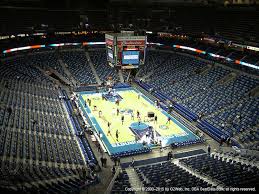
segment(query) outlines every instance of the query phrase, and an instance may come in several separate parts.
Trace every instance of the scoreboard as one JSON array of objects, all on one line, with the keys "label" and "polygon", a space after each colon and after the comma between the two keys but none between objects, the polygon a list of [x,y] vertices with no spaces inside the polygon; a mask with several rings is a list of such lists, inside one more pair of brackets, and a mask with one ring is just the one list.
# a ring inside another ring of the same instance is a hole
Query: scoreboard
[{"label": "scoreboard", "polygon": [[144,64],[145,58],[146,40],[146,36],[135,36],[132,34],[115,33],[113,34],[106,34],[105,37],[106,44],[107,60],[109,65],[113,67],[118,67],[122,69],[129,69],[138,68],[140,64],[141,65]]},{"label": "scoreboard", "polygon": [[131,64],[135,65],[139,64],[139,51],[123,51],[122,54],[122,62],[123,66],[125,64]]}]

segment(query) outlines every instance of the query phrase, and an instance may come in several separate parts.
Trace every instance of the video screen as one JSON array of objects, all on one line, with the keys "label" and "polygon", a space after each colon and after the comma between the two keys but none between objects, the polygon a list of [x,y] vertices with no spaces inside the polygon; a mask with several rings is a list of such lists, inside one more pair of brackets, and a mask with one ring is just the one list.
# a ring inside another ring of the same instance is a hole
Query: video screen
[{"label": "video screen", "polygon": [[122,64],[139,64],[139,51],[123,51],[122,56]]}]

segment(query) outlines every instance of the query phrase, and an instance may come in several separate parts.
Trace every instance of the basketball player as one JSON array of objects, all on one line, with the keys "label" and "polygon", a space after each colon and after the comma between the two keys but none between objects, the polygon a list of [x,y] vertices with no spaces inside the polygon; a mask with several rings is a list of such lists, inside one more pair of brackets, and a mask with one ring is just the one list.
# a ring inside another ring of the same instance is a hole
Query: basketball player
[{"label": "basketball player", "polygon": [[111,131],[109,126],[107,136],[111,135]]},{"label": "basketball player", "polygon": [[117,107],[117,116],[118,116],[120,111],[119,110]]},{"label": "basketball player", "polygon": [[121,118],[122,124],[123,126],[124,120],[124,116],[123,114]]},{"label": "basketball player", "polygon": [[156,124],[157,122],[157,116],[155,114],[154,121]]},{"label": "basketball player", "polygon": [[138,118],[138,126],[139,126],[141,122],[141,118],[139,116]]},{"label": "basketball player", "polygon": [[118,141],[119,136],[119,132],[117,128],[116,133],[116,140]]},{"label": "basketball player", "polygon": [[132,111],[131,116],[131,120],[134,120],[134,113]]},{"label": "basketball player", "polygon": [[112,115],[116,115],[116,110],[113,106],[112,113]]},{"label": "basketball player", "polygon": [[137,116],[139,119],[140,115],[139,111],[137,111],[137,112]]},{"label": "basketball player", "polygon": [[99,113],[99,117],[100,119],[102,115],[102,111],[100,109]]},{"label": "basketball player", "polygon": [[107,125],[110,130],[111,123],[109,122],[108,121]]},{"label": "basketball player", "polygon": [[171,118],[169,116],[166,123],[167,125],[169,123],[170,125]]}]

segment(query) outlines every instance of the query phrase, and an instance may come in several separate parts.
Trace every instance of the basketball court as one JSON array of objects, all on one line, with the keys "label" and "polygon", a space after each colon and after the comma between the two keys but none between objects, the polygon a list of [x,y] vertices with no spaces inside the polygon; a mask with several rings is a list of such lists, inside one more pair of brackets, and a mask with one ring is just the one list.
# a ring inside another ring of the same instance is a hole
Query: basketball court
[{"label": "basketball court", "polygon": [[[135,150],[143,148],[144,146],[155,147],[161,142],[163,147],[168,146],[172,143],[200,139],[194,133],[173,117],[163,110],[155,105],[156,104],[143,94],[134,88],[121,88],[115,90],[105,91],[97,93],[96,91],[79,92],[80,106],[87,119],[94,127],[96,131],[100,136],[109,154],[113,154],[124,151]],[[155,121],[155,116],[157,117],[157,121]],[[122,121],[122,117],[124,117],[123,123]],[[137,116],[139,111],[139,118]],[[108,128],[108,121],[110,125]]]}]

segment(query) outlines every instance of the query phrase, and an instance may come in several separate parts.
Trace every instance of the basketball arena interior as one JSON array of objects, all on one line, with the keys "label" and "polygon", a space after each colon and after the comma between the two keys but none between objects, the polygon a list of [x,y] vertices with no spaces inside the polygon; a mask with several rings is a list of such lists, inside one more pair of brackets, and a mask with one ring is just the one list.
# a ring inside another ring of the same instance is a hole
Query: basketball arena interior
[{"label": "basketball arena interior", "polygon": [[98,1],[81,0],[0,0],[0,193],[39,194],[108,194],[185,193],[258,192],[259,186],[259,21],[258,0],[105,0]]}]

